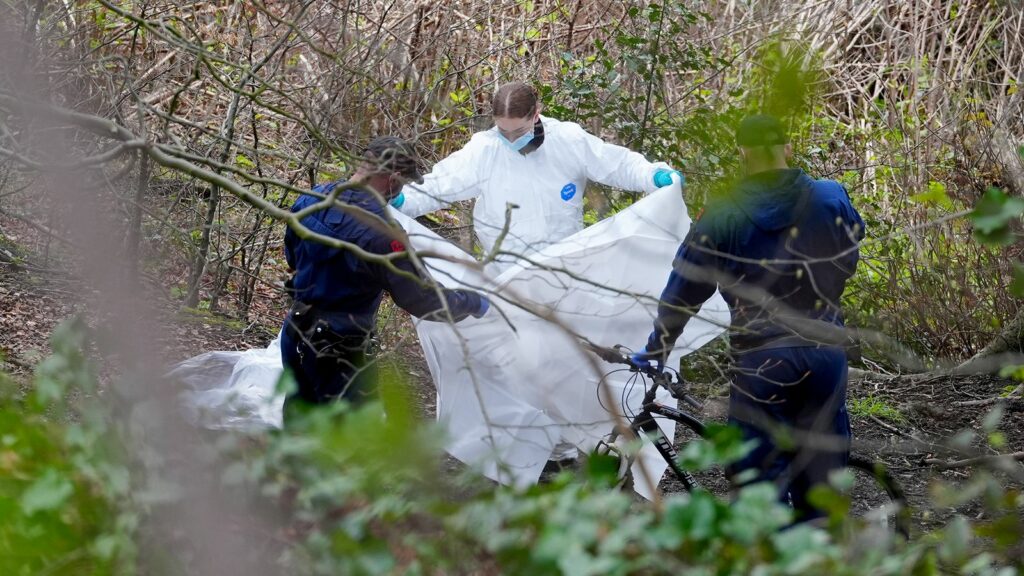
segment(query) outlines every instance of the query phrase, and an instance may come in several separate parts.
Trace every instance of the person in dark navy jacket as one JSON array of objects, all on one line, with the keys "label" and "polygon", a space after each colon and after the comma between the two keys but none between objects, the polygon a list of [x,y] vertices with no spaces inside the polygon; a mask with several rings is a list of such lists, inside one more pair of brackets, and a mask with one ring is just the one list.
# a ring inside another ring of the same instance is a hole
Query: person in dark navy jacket
[{"label": "person in dark navy jacket", "polygon": [[[347,247],[335,247],[310,239],[304,239],[290,226],[285,233],[285,253],[288,265],[295,271],[288,288],[295,299],[282,328],[281,347],[283,362],[292,371],[299,389],[286,398],[286,422],[296,406],[321,404],[341,399],[359,403],[374,394],[375,376],[368,352],[376,316],[384,292],[388,292],[396,304],[417,317],[430,320],[459,322],[469,316],[482,317],[490,307],[487,298],[472,291],[442,289],[413,265],[406,248],[394,233],[394,224],[387,223],[385,204],[398,194],[405,182],[422,180],[414,150],[409,143],[392,137],[378,137],[367,146],[361,164],[348,182],[344,180],[316,186],[313,191],[325,196],[336,194],[334,205],[307,214],[299,220],[306,230],[344,242]],[[303,194],[290,209],[295,213],[321,202],[324,198]],[[370,260],[356,248],[372,256],[393,256],[389,263]]]},{"label": "person in dark navy jacket", "polygon": [[809,520],[821,515],[806,499],[811,486],[827,481],[829,472],[847,465],[851,432],[846,407],[847,360],[844,345],[846,338],[839,302],[847,280],[853,275],[858,261],[858,246],[864,235],[864,223],[839,182],[812,179],[800,169],[787,167],[792,147],[780,122],[771,116],[757,115],[744,118],[735,135],[746,174],[728,196],[711,201],[680,247],[661,299],[655,326],[646,346],[633,357],[638,363],[664,362],[690,317],[719,287],[731,311],[730,341],[733,357],[729,418],[757,447],[728,470],[736,482],[739,473],[753,469],[753,481],[774,481],[780,487],[780,500],[792,502],[799,520]]}]

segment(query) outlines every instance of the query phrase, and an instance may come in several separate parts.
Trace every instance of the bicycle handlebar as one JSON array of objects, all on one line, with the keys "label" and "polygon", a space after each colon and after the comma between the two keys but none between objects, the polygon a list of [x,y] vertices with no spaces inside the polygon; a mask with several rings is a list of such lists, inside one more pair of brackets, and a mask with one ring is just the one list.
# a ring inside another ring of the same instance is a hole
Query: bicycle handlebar
[{"label": "bicycle handlebar", "polygon": [[612,348],[603,347],[583,340],[582,345],[594,353],[603,360],[610,363],[621,364],[628,366],[630,370],[647,375],[666,388],[672,396],[683,401],[698,410],[702,410],[704,406],[702,402],[691,395],[687,392],[681,380],[673,380],[670,373],[661,371],[652,366],[642,366],[637,364],[627,355],[620,351],[621,346],[617,345]]},{"label": "bicycle handlebar", "polygon": [[602,347],[587,341],[581,341],[582,345],[589,350],[594,353],[603,360],[610,363],[627,364],[632,364],[626,355],[619,351],[618,346],[611,348]]},{"label": "bicycle handlebar", "polygon": [[680,394],[673,394],[673,396],[680,399],[694,408],[698,410],[703,410],[705,404],[685,391]]},{"label": "bicycle handlebar", "polygon": [[651,366],[643,366],[636,363],[627,355],[620,351],[621,346],[617,345],[612,348],[607,348],[596,345],[589,342],[583,342],[584,347],[592,351],[603,360],[610,363],[621,364],[628,366],[631,370],[643,373],[652,377],[662,377],[667,375],[663,372]]}]

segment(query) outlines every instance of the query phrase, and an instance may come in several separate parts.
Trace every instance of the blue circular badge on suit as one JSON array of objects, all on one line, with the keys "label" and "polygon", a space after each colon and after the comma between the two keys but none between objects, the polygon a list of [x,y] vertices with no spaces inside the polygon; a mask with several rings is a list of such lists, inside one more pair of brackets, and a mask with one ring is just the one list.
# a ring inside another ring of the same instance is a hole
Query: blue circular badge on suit
[{"label": "blue circular badge on suit", "polygon": [[567,201],[571,199],[575,196],[577,189],[576,185],[573,183],[568,183],[562,188],[560,193],[563,200]]}]

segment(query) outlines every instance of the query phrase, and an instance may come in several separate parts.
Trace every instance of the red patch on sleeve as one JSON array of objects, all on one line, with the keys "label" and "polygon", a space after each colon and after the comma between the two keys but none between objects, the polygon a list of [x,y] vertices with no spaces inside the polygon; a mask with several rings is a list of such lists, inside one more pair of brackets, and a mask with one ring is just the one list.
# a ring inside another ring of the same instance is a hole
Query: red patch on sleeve
[{"label": "red patch on sleeve", "polygon": [[406,250],[404,245],[398,240],[393,240],[390,245],[392,252],[403,252]]}]

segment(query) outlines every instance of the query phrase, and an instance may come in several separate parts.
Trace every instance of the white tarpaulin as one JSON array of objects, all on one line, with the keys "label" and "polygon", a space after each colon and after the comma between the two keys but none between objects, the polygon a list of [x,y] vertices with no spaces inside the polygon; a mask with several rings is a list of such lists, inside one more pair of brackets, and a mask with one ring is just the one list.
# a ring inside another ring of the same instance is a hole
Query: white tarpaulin
[{"label": "white tarpaulin", "polygon": [[[462,461],[479,465],[487,476],[504,483],[527,484],[535,482],[556,445],[565,440],[586,452],[613,428],[613,420],[597,394],[602,373],[595,373],[575,335],[607,347],[616,344],[643,347],[652,328],[658,298],[668,277],[674,255],[691,224],[678,185],[659,190],[624,211],[530,257],[536,265],[513,267],[494,279],[492,299],[506,315],[490,313],[484,318],[454,324],[419,322],[416,327],[438,394],[438,417],[450,431],[449,453]],[[730,320],[726,304],[717,293],[688,325],[669,361],[669,366],[721,333]],[[491,286],[477,271],[447,262],[433,262],[433,274],[445,285]],[[426,243],[416,222],[403,219],[415,246],[455,254],[459,251],[449,244]],[[650,444],[640,454],[653,478],[659,479],[667,466]],[[616,403],[622,399],[630,373],[618,371],[604,379]],[[639,386],[627,391],[627,414],[635,413],[645,391]],[[662,422],[663,431],[673,438],[671,422]],[[604,365],[603,373],[620,367]]]},{"label": "white tarpaulin", "polygon": [[254,349],[243,351],[212,351],[195,356],[177,364],[166,376],[187,386],[180,396],[187,418],[194,424],[213,429],[251,429],[282,428],[284,396],[276,393],[276,385],[283,371],[279,338],[275,338],[265,349]]},{"label": "white tarpaulin", "polygon": [[[493,309],[482,319],[469,318],[457,324],[417,322],[417,330],[438,395],[438,418],[449,430],[448,452],[462,461],[479,467],[488,477],[509,484],[523,485],[536,482],[554,447],[564,440],[586,451],[613,429],[613,420],[597,395],[601,373],[593,371],[590,357],[580,348],[577,334],[599,345],[643,346],[651,330],[659,295],[665,284],[675,252],[688,231],[690,223],[678,184],[657,191],[625,210],[529,257],[535,264],[518,264],[491,278],[488,271],[442,259],[426,260],[435,278],[446,287],[486,288],[499,314]],[[193,413],[226,413],[224,421],[252,425],[270,421],[252,406],[274,402],[272,410],[281,410],[273,393],[276,380],[261,363],[249,376],[234,369],[231,383],[221,382],[205,389],[193,384],[185,403],[204,402]],[[717,293],[686,328],[669,360],[669,366],[721,333],[729,320],[727,306]],[[466,262],[468,255],[409,218],[392,211],[418,251],[434,251]],[[629,373],[620,371],[604,379],[616,404],[606,407],[620,410],[624,391],[628,415],[637,410],[643,387],[626,390]],[[659,479],[666,466],[650,444],[640,454],[649,472]],[[208,353],[184,362],[175,370],[193,382],[204,361],[196,362]],[[280,355],[272,345],[269,349],[226,354],[256,354],[280,371]],[[663,430],[672,437],[671,423],[662,423]],[[621,368],[605,365],[604,373]],[[645,482],[636,482],[642,494]]]}]

